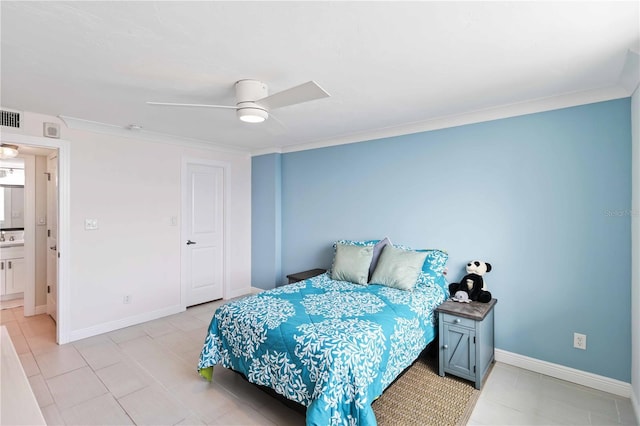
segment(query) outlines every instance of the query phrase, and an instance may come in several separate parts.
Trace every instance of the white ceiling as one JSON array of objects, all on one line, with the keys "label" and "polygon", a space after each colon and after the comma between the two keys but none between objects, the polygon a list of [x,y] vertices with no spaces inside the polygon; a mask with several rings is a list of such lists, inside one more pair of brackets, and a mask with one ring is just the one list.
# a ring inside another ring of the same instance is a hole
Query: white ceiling
[{"label": "white ceiling", "polygon": [[[153,2],[15,2],[1,1],[1,105],[6,108],[77,118],[122,127],[132,124],[143,126],[144,132],[169,134],[256,152],[338,140],[363,139],[377,131],[395,129],[500,106],[596,91],[622,97],[621,77],[629,49],[640,51],[639,2]],[[262,124],[240,123],[232,110],[147,106],[146,100],[188,103],[235,104],[233,86],[237,80],[247,78],[263,80],[273,93],[315,79],[332,97],[276,110],[273,114],[283,125],[271,119]]]}]

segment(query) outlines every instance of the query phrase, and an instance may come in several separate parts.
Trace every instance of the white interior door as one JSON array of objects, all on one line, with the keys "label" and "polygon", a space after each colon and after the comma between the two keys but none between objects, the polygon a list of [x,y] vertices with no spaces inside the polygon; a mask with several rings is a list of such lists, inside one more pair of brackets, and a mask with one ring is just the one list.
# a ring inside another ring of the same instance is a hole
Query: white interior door
[{"label": "white interior door", "polygon": [[57,288],[58,266],[58,252],[57,248],[58,224],[58,175],[57,171],[58,165],[58,159],[57,152],[49,155],[47,165],[48,180],[47,185],[47,268],[46,276],[47,278],[47,312],[53,319],[57,321],[57,300],[58,292]]},{"label": "white interior door", "polygon": [[183,277],[186,289],[186,305],[190,306],[222,298],[224,286],[224,204],[225,200],[224,187],[224,168],[219,166],[196,164],[187,164],[186,177],[183,187],[185,194],[183,210],[183,254],[182,267],[184,272]]}]

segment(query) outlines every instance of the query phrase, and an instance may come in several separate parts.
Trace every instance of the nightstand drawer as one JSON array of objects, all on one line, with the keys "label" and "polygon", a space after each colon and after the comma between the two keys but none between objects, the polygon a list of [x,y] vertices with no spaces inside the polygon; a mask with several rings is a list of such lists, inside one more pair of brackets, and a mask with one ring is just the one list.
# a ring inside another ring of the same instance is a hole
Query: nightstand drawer
[{"label": "nightstand drawer", "polygon": [[464,327],[473,328],[475,327],[475,321],[471,319],[465,318],[459,316],[448,314],[443,314],[443,320],[445,323],[462,326]]}]

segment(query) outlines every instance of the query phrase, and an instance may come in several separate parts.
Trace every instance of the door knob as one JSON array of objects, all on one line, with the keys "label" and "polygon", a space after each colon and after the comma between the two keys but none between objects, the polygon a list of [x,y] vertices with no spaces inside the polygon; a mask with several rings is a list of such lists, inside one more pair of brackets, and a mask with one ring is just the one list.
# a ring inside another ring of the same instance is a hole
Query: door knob
[{"label": "door knob", "polygon": [[197,243],[190,240],[189,240],[185,243],[188,245],[196,244]]},{"label": "door knob", "polygon": [[443,349],[448,349],[448,345],[443,345]]}]

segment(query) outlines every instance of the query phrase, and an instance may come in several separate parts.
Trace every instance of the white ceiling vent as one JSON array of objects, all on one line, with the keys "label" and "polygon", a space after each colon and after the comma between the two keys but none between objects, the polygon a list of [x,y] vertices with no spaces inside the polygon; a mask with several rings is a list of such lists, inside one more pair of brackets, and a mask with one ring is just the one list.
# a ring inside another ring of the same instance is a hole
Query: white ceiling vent
[{"label": "white ceiling vent", "polygon": [[16,128],[20,128],[20,113],[16,111],[13,111],[2,109],[0,111],[0,125],[10,127]]}]

